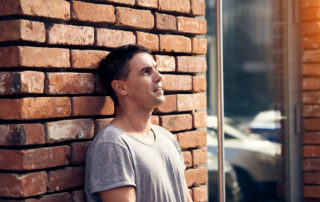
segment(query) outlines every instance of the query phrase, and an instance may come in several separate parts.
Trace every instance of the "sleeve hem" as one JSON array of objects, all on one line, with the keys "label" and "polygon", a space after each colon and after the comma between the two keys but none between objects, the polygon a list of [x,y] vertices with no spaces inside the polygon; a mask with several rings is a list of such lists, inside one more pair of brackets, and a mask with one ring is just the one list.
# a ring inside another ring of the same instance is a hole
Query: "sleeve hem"
[{"label": "sleeve hem", "polygon": [[108,190],[121,187],[126,186],[131,186],[136,187],[135,183],[129,182],[118,182],[120,183],[116,183],[111,185],[104,186],[97,188],[92,189],[91,194],[97,193]]}]

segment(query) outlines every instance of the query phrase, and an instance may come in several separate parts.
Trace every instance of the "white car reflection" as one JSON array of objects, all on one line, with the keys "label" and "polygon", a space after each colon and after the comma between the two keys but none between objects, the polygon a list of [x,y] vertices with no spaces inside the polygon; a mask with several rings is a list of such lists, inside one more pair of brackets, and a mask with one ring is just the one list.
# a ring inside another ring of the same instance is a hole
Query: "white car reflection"
[{"label": "white car reflection", "polygon": [[[255,135],[248,135],[235,128],[228,124],[224,124],[224,133],[225,159],[235,168],[240,186],[245,198],[245,201],[258,201],[261,199],[271,198],[272,199],[276,197],[277,189],[277,182],[279,182],[281,175],[281,145],[278,143],[272,142],[262,139]],[[217,155],[217,119],[215,116],[208,116],[207,119],[208,128],[207,145],[208,152]]]}]

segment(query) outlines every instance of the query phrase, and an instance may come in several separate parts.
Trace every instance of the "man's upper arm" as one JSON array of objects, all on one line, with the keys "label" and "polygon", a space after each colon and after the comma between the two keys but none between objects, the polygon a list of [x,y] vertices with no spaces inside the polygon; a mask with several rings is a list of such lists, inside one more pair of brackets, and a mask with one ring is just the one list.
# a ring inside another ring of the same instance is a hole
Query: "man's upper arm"
[{"label": "man's upper arm", "polygon": [[100,197],[103,202],[115,202],[113,201],[122,202],[136,202],[136,198],[135,187],[133,186],[122,186],[124,187],[120,187],[112,189],[99,192]]}]

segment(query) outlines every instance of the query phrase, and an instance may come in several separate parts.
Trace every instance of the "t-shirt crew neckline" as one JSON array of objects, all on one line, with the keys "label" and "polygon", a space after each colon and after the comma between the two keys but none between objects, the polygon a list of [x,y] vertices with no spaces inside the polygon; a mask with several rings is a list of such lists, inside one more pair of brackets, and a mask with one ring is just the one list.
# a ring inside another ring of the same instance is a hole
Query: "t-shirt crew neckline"
[{"label": "t-shirt crew neckline", "polygon": [[157,134],[154,129],[154,125],[152,123],[151,128],[151,130],[154,135],[154,142],[152,143],[147,143],[140,140],[132,135],[131,135],[122,129],[112,124],[108,124],[107,126],[113,127],[121,131],[121,134],[124,134],[129,137],[142,144],[153,147],[154,146],[157,144],[158,139]]}]

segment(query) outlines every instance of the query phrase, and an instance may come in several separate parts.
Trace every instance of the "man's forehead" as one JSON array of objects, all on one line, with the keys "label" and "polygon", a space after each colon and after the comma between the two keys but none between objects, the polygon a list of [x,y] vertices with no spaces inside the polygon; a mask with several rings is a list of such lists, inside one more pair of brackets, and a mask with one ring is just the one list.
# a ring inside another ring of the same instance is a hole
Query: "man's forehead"
[{"label": "man's forehead", "polygon": [[152,66],[152,67],[157,65],[156,62],[151,54],[142,52],[144,53],[139,53],[135,54],[129,62],[130,66],[133,67],[139,67]]}]

